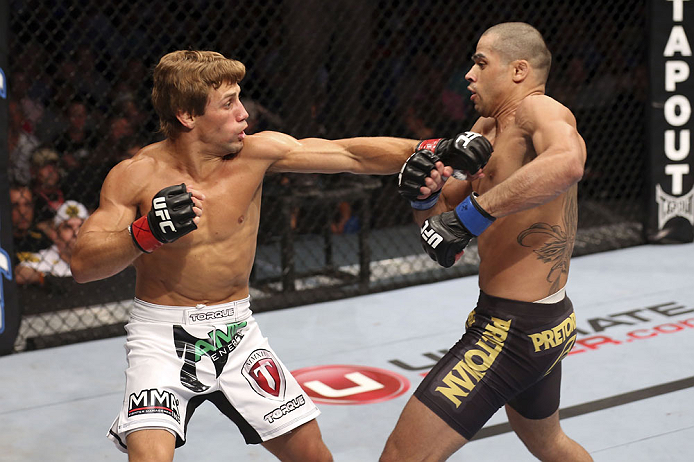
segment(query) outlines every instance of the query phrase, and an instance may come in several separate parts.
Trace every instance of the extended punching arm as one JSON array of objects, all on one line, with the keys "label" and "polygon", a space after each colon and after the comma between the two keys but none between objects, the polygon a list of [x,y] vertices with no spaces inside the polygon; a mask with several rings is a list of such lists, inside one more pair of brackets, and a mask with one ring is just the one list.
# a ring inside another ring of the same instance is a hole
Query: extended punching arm
[{"label": "extended punching arm", "polygon": [[400,194],[411,202],[412,207],[417,210],[426,210],[434,206],[441,191],[435,191],[428,197],[424,199],[417,199],[422,194],[420,188],[426,185],[425,180],[436,167],[436,162],[440,161],[446,166],[453,167],[453,177],[460,180],[466,179],[468,174],[473,174],[485,166],[494,150],[491,144],[483,135],[472,132],[465,132],[452,139],[431,139],[420,142],[415,151],[405,163],[400,172],[398,180]]}]

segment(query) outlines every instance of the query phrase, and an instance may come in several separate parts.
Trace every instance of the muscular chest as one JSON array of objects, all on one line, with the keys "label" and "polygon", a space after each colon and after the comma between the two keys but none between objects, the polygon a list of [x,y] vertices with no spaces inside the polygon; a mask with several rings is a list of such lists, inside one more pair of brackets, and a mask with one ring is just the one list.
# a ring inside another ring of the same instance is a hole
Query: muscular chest
[{"label": "muscular chest", "polygon": [[163,174],[147,188],[140,206],[141,213],[146,214],[151,207],[151,201],[155,194],[163,188],[171,185],[184,183],[190,188],[194,188],[205,196],[202,202],[202,216],[197,230],[181,240],[211,243],[225,239],[248,227],[256,228],[258,223],[262,180],[263,175],[238,169],[225,169],[202,181],[197,181],[189,176],[175,173]]},{"label": "muscular chest", "polygon": [[500,183],[506,179],[517,170],[530,161],[536,156],[531,142],[518,127],[512,126],[500,132],[493,131],[484,135],[493,143],[494,151],[487,165],[484,170],[485,177],[481,179],[477,190],[481,193]]}]

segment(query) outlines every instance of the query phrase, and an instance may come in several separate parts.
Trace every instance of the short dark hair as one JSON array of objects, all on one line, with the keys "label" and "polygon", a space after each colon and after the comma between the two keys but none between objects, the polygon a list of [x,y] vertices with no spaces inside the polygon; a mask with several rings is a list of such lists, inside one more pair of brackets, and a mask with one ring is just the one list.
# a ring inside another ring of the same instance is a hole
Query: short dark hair
[{"label": "short dark hair", "polygon": [[485,31],[482,35],[493,34],[496,38],[494,43],[494,47],[504,59],[508,62],[521,59],[528,61],[532,67],[538,71],[543,83],[547,81],[551,65],[552,56],[540,32],[534,27],[529,24],[521,22],[509,22],[495,25]]}]

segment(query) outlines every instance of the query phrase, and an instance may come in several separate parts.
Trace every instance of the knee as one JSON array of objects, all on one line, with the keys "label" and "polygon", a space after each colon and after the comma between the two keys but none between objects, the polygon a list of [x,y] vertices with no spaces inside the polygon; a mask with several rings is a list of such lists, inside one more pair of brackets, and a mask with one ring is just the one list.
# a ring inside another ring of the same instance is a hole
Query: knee
[{"label": "knee", "polygon": [[132,449],[129,446],[128,453],[128,462],[171,462],[173,459],[173,453],[162,447],[155,446],[146,450]]},{"label": "knee", "polygon": [[562,460],[560,456],[565,452],[564,450],[568,442],[570,441],[566,435],[562,432],[558,432],[558,433],[548,438],[540,438],[542,439],[531,438],[521,439],[531,454],[541,461],[551,461]]},{"label": "knee", "polygon": [[303,446],[299,451],[291,451],[290,453],[286,454],[284,458],[278,457],[282,460],[301,462],[333,462],[333,458],[331,452],[323,442],[320,440],[314,444]]},{"label": "knee", "polygon": [[406,460],[406,458],[402,451],[398,449],[396,444],[393,442],[392,438],[389,438],[381,455],[378,462],[396,462]]},{"label": "knee", "polygon": [[333,458],[331,454],[328,450],[320,451],[310,452],[307,454],[303,455],[299,458],[295,459],[297,462],[333,462]]}]

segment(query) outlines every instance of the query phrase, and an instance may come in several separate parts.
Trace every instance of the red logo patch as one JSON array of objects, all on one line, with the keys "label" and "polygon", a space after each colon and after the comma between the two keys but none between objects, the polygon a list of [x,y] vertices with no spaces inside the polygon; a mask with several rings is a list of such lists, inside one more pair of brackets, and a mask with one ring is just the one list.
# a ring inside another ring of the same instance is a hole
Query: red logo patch
[{"label": "red logo patch", "polygon": [[292,373],[306,393],[317,403],[351,405],[373,403],[389,400],[404,394],[410,387],[409,381],[404,377],[398,374],[387,370],[366,366],[344,365],[327,365],[300,369],[292,372]]},{"label": "red logo patch", "polygon": [[275,400],[284,401],[285,390],[286,384],[283,369],[279,366],[279,362],[269,350],[259,349],[251,353],[245,362],[242,369],[242,373],[254,391],[260,395]]}]

